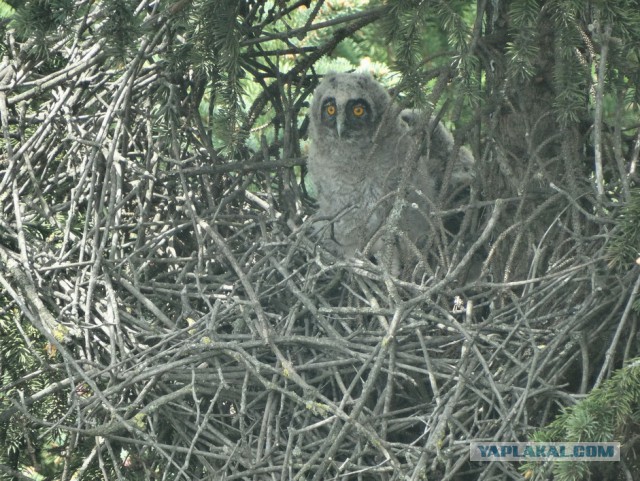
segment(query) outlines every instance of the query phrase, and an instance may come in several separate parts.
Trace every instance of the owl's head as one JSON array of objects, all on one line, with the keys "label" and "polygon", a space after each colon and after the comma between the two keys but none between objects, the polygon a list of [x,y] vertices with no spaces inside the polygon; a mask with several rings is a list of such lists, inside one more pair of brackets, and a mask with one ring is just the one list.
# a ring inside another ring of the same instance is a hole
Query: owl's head
[{"label": "owl's head", "polygon": [[311,119],[312,135],[324,138],[333,137],[340,141],[372,140],[375,132],[390,102],[390,97],[383,87],[368,74],[360,73],[331,73],[327,74],[317,87],[314,93],[311,109]]}]

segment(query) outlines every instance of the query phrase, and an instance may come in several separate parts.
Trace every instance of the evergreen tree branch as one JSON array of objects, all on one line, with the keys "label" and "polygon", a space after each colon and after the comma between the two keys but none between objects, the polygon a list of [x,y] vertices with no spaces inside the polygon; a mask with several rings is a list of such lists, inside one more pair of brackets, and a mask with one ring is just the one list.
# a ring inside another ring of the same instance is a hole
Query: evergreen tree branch
[{"label": "evergreen tree branch", "polygon": [[604,201],[605,189],[603,169],[602,149],[603,145],[602,141],[604,89],[605,77],[607,69],[607,65],[609,45],[609,41],[611,33],[611,25],[606,25],[603,32],[599,32],[601,36],[602,41],[597,73],[596,96],[594,122],[594,139],[595,161],[595,172],[597,193],[599,205]]}]

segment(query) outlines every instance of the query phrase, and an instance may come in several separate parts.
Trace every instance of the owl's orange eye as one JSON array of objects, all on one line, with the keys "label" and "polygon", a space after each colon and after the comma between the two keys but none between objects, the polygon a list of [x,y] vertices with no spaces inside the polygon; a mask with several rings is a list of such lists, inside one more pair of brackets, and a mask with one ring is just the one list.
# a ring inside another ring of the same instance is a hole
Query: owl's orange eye
[{"label": "owl's orange eye", "polygon": [[326,106],[326,113],[330,116],[334,116],[336,113],[336,109],[335,105],[331,104]]},{"label": "owl's orange eye", "polygon": [[353,114],[357,117],[361,117],[364,115],[365,111],[364,107],[361,105],[355,105],[353,109]]}]

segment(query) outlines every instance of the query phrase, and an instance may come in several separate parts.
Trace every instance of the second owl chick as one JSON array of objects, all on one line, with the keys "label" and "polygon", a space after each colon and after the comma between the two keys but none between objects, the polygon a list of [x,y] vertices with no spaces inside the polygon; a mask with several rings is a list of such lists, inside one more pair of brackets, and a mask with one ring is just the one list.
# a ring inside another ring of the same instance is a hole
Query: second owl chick
[{"label": "second owl chick", "polygon": [[379,254],[384,244],[379,232],[385,223],[396,196],[405,162],[418,160],[409,179],[405,206],[397,223],[398,231],[397,255],[406,258],[401,251],[408,251],[407,242],[420,248],[429,233],[428,218],[438,177],[451,153],[453,138],[443,126],[439,125],[433,130],[428,159],[418,154],[419,142],[411,125],[419,114],[407,110],[403,111],[393,102],[385,89],[368,74],[356,73],[334,73],[326,76],[315,90],[310,113],[310,144],[308,167],[311,180],[316,190],[323,235],[329,247],[338,255],[351,258],[374,238],[371,250],[374,255]]}]

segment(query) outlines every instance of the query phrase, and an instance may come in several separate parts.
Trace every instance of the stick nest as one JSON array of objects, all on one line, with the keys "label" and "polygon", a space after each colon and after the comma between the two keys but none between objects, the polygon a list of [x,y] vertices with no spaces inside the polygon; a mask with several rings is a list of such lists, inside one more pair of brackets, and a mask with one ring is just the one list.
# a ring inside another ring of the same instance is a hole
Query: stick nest
[{"label": "stick nest", "polygon": [[[428,270],[400,281],[371,260],[340,261],[315,245],[304,220],[315,210],[304,189],[302,105],[313,83],[299,82],[296,101],[286,102],[273,90],[257,99],[255,109],[263,109],[270,94],[280,99],[282,109],[272,140],[254,131],[259,147],[236,142],[234,151],[215,148],[190,95],[165,76],[161,63],[131,61],[122,72],[107,69],[97,50],[84,56],[69,54],[69,67],[46,75],[25,75],[18,61],[4,65],[6,88],[0,95],[7,156],[1,161],[0,217],[3,294],[46,338],[50,353],[43,363],[60,382],[49,389],[67,400],[57,419],[28,418],[35,425],[71,434],[69,447],[90,446],[79,472],[100,464],[104,479],[361,479],[478,479],[479,475],[519,479],[515,464],[469,462],[469,441],[523,440],[614,367],[609,354],[626,355],[631,336],[609,341],[624,311],[629,285],[608,273],[603,263],[608,224],[600,219],[588,183],[542,171],[536,178],[524,167],[514,175],[500,164],[500,152],[478,159],[474,193],[459,207],[460,227],[454,235],[441,228],[446,216],[434,211],[435,232]],[[16,401],[9,414],[28,413],[44,391]],[[477,258],[483,275],[467,281],[461,273]],[[539,190],[516,193],[523,184]]]}]

